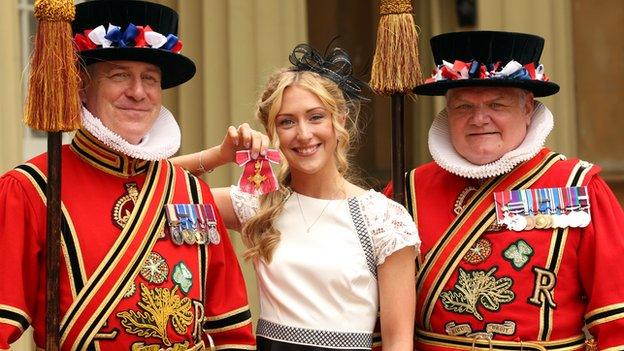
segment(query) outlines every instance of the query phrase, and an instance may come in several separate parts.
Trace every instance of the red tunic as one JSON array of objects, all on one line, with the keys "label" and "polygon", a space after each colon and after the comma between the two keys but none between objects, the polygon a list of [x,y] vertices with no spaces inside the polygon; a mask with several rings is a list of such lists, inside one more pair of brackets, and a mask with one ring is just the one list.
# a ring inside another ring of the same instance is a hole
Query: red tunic
[{"label": "red tunic", "polygon": [[[208,336],[221,348],[253,349],[254,341],[251,331],[251,319],[243,277],[226,230],[217,212],[220,243],[201,245],[174,245],[168,233],[161,204],[154,204],[162,193],[166,203],[184,204],[197,203],[214,203],[209,186],[185,171],[166,162],[149,162],[132,159],[110,150],[86,132],[79,131],[70,146],[64,146],[62,152],[62,201],[65,213],[61,235],[63,240],[61,268],[61,344],[63,350],[77,349],[108,350],[164,349],[185,350],[203,342],[208,346]],[[39,348],[45,347],[45,241],[46,229],[45,184],[47,168],[47,155],[43,154],[4,175],[0,180],[0,326],[0,349],[7,349],[29,325],[33,325],[35,342]],[[133,269],[137,270],[125,279],[108,283],[102,277],[115,270],[122,276]],[[124,250],[123,234],[127,231],[129,240],[136,240],[143,251]],[[149,223],[154,220],[143,237],[126,227]],[[94,306],[84,302],[88,294],[100,294],[102,301]],[[131,258],[127,263],[122,258],[123,254]],[[161,181],[154,181],[158,173]]]},{"label": "red tunic", "polygon": [[[417,305],[417,319],[418,338],[427,342],[416,344],[420,349],[433,350],[449,349],[454,342],[457,349],[471,349],[465,338],[485,338],[489,336],[494,340],[524,342],[538,341],[573,340],[582,334],[585,323],[601,349],[612,347],[623,348],[624,342],[624,270],[618,268],[620,259],[624,256],[624,214],[612,192],[598,175],[599,168],[587,164],[583,173],[577,170],[578,160],[557,161],[529,187],[533,188],[570,187],[571,174],[577,173],[580,185],[587,185],[590,199],[591,222],[586,228],[548,229],[536,229],[517,232],[502,228],[486,231],[467,252],[456,267],[441,278],[448,279],[437,296],[429,319],[423,316],[423,305]],[[413,181],[419,234],[422,239],[420,264],[455,218],[454,207],[462,202],[458,197],[469,186],[479,187],[478,182],[451,174],[432,162],[415,169]],[[493,196],[483,200],[493,204]],[[541,157],[548,152],[545,148],[537,157]]]}]

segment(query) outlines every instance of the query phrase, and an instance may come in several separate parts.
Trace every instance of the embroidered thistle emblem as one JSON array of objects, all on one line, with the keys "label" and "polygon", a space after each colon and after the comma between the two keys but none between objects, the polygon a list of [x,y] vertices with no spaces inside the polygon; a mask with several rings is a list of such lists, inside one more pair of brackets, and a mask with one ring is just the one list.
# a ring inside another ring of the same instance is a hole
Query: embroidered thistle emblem
[{"label": "embroidered thistle emblem", "polygon": [[510,289],[513,284],[512,279],[508,277],[496,278],[494,274],[498,267],[494,267],[487,271],[476,270],[474,271],[466,271],[459,267],[459,276],[453,290],[445,291],[440,294],[441,301],[445,309],[458,313],[471,314],[479,320],[484,320],[478,309],[478,304],[482,305],[486,309],[492,311],[498,311],[502,304],[511,302],[516,295]]},{"label": "embroidered thistle emblem", "polygon": [[178,334],[182,335],[186,333],[187,329],[193,321],[192,302],[188,297],[181,298],[177,294],[178,287],[177,286],[170,290],[167,288],[158,288],[150,289],[141,283],[141,300],[137,304],[142,310],[138,311],[130,310],[117,313],[126,331],[131,334],[135,334],[141,337],[155,337],[160,338],[167,347],[172,345],[167,333],[167,329],[170,320],[174,329]]},{"label": "embroidered thistle emblem", "polygon": [[534,252],[532,248],[528,243],[521,239],[520,239],[508,247],[503,253],[504,258],[509,261],[516,270],[520,270],[530,259]]}]

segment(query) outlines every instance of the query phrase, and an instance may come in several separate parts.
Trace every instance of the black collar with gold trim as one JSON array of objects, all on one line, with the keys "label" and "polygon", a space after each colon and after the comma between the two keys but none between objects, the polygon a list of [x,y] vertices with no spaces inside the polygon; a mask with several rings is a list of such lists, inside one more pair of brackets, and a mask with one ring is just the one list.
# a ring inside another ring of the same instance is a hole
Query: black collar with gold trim
[{"label": "black collar with gold trim", "polygon": [[82,159],[93,166],[105,172],[122,177],[131,177],[144,172],[148,169],[149,161],[132,158],[128,156],[110,149],[86,130],[80,128],[76,133],[70,146],[73,151]]}]

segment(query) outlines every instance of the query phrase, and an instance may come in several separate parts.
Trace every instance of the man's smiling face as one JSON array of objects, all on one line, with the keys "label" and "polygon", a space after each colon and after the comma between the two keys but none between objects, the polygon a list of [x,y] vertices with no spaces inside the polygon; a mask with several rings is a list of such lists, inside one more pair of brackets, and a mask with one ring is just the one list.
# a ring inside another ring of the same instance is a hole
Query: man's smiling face
[{"label": "man's smiling face", "polygon": [[463,157],[473,164],[480,165],[491,163],[499,159],[508,152],[518,147],[526,136],[533,110],[533,97],[532,93],[516,88],[496,87],[470,87],[450,89],[446,95],[450,137],[455,150]]},{"label": "man's smiling face", "polygon": [[81,99],[85,106],[95,117],[99,118],[106,127],[119,135],[131,144],[138,144],[145,135],[149,132],[160,112],[162,100],[161,71],[157,66],[148,63],[135,61],[112,61],[92,64],[88,68],[88,72],[81,95]]}]

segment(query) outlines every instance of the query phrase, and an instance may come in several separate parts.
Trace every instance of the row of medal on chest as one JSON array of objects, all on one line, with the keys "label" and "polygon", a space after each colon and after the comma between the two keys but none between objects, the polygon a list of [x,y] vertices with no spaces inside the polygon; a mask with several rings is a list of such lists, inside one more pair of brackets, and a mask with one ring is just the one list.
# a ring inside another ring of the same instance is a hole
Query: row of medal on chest
[{"label": "row of medal on chest", "polygon": [[506,225],[510,230],[517,231],[540,229],[575,227],[587,227],[591,221],[589,198],[586,187],[563,187],[556,188],[522,189],[494,193],[497,216],[497,223]]},{"label": "row of medal on chest", "polygon": [[174,244],[179,245],[187,244],[190,245],[202,245],[210,243],[216,245],[220,243],[220,235],[217,228],[217,221],[214,209],[211,204],[168,204],[164,207],[167,219],[167,228]]}]

